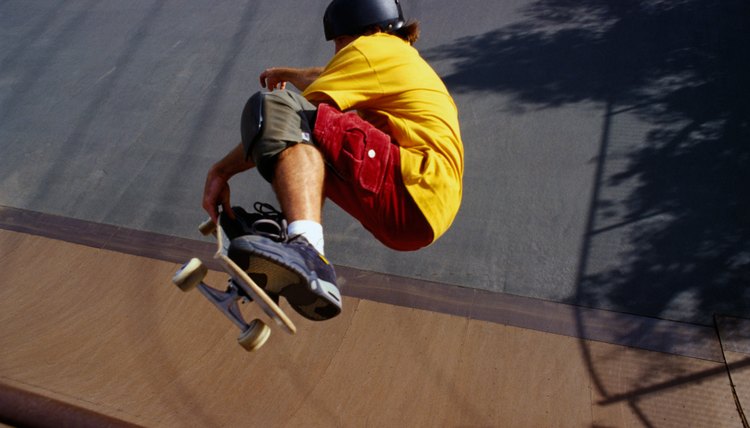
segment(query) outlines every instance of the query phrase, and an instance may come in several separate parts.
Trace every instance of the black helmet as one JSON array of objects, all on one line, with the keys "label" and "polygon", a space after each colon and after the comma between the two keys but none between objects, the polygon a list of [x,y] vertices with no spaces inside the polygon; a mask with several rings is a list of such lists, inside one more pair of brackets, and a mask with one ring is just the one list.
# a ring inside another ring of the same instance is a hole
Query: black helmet
[{"label": "black helmet", "polygon": [[376,26],[385,32],[391,32],[402,27],[405,21],[399,0],[333,0],[326,9],[324,16],[324,28],[326,40],[331,40],[342,35],[359,35],[371,26]]}]

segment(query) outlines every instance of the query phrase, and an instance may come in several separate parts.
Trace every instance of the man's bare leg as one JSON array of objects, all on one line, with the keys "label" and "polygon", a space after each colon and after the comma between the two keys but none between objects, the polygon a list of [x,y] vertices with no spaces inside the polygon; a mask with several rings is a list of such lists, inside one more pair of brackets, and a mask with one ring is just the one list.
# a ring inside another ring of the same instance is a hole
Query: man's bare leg
[{"label": "man's bare leg", "polygon": [[325,165],[322,155],[316,147],[306,144],[297,144],[283,151],[280,155],[276,165],[275,175],[272,185],[284,213],[289,223],[298,220],[310,220],[320,223],[324,196],[323,184],[324,186]]},{"label": "man's bare leg", "polygon": [[325,165],[322,155],[316,147],[306,144],[298,144],[287,149],[281,153],[276,165],[273,187],[285,216],[289,224],[289,235],[302,234],[322,255],[324,251],[323,231],[321,224],[322,210],[324,199],[324,189]]}]

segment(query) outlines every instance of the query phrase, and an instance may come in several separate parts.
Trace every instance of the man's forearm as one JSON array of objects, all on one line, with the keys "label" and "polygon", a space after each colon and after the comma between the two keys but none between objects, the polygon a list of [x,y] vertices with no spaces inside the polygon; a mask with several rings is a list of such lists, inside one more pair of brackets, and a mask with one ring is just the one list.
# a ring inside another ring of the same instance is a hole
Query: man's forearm
[{"label": "man's forearm", "polygon": [[311,68],[299,69],[295,80],[290,80],[299,90],[303,91],[323,73],[323,67],[309,67]]},{"label": "man's forearm", "polygon": [[213,165],[211,169],[213,173],[223,177],[227,180],[238,173],[248,170],[254,167],[255,165],[252,159],[245,159],[245,154],[243,145],[241,142],[223,158]]}]

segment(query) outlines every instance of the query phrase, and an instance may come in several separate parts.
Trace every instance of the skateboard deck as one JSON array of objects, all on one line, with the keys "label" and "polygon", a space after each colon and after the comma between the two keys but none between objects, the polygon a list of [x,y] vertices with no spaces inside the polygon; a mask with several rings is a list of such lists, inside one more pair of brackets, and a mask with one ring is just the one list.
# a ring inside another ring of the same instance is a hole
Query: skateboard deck
[{"label": "skateboard deck", "polygon": [[174,276],[172,282],[185,292],[196,288],[237,326],[243,331],[237,341],[247,350],[254,351],[261,347],[269,337],[271,331],[261,319],[255,319],[249,323],[245,321],[237,303],[253,302],[280,327],[288,333],[292,335],[296,333],[296,327],[292,321],[273,299],[242,269],[228,256],[230,241],[220,224],[215,224],[209,220],[199,225],[199,230],[205,235],[213,234],[216,238],[217,250],[214,256],[230,277],[228,288],[223,292],[211,287],[203,282],[208,269],[199,259],[195,258],[183,266]]}]

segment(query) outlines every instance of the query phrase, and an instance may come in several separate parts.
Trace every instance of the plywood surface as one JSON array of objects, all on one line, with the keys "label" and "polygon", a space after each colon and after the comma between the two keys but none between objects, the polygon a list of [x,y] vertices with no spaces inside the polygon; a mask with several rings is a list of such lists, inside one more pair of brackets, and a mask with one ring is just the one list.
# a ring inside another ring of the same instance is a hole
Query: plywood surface
[{"label": "plywood surface", "polygon": [[717,331],[720,336],[725,359],[734,390],[737,407],[743,412],[744,421],[747,425],[747,417],[750,412],[750,319],[725,316],[716,316]]},{"label": "plywood surface", "polygon": [[[675,426],[710,420],[713,426],[739,426],[724,366],[715,362],[642,351],[438,313],[346,297],[343,315],[326,323],[313,323],[294,316],[300,332],[292,337],[277,329],[259,353],[249,354],[235,343],[238,330],[197,293],[183,294],[168,282],[177,264],[0,230],[0,383],[127,422],[149,426],[633,426],[666,421]],[[218,286],[227,279],[223,273],[209,272],[208,282]],[[14,410],[0,408],[0,417]]]}]

